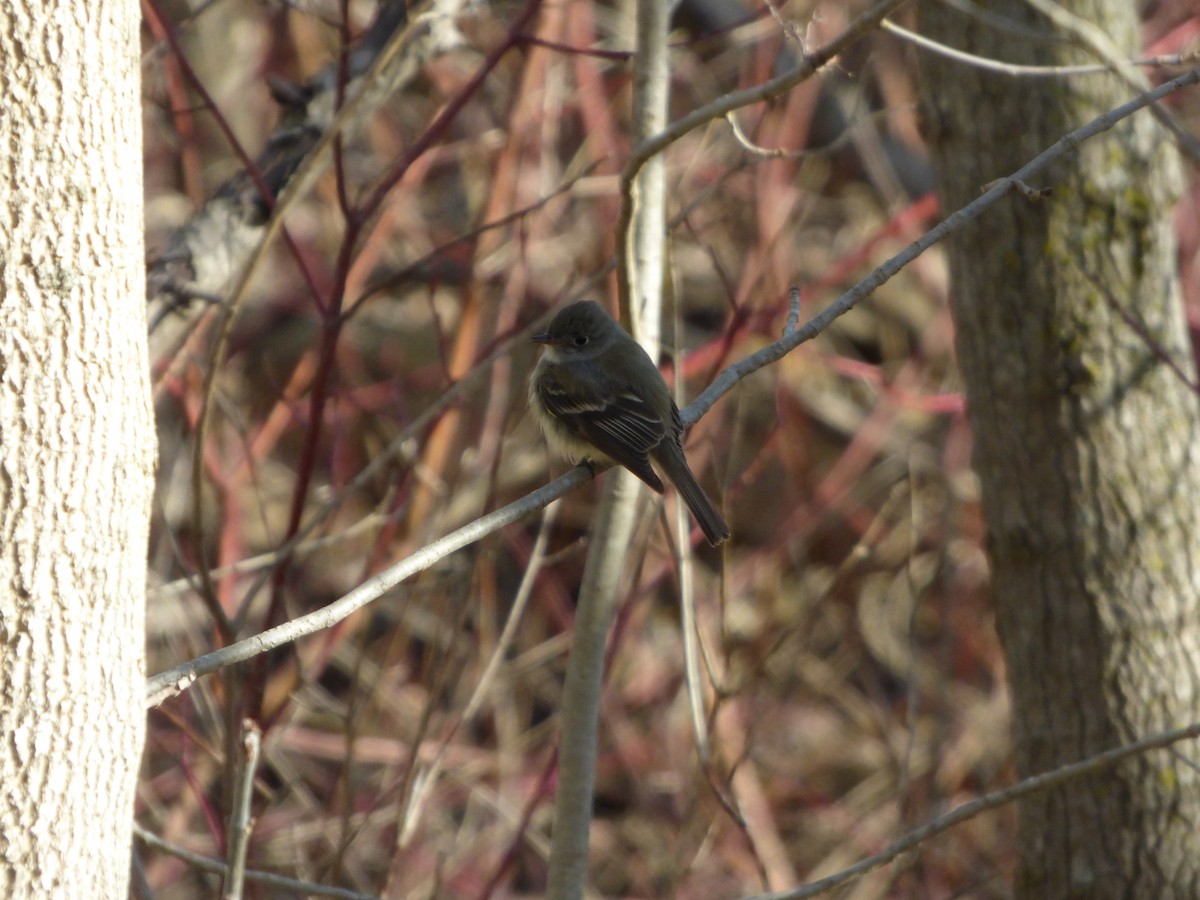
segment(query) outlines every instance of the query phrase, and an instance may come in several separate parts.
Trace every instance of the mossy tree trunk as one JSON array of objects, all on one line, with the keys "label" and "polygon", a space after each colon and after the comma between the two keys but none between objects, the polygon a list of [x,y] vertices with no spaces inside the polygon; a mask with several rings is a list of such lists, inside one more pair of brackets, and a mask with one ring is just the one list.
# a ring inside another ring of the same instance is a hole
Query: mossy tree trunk
[{"label": "mossy tree trunk", "polygon": [[[966,384],[988,530],[998,624],[1012,687],[1017,764],[1022,775],[1034,774],[1156,732],[1200,719],[1200,420],[1196,394],[1182,377],[1195,378],[1192,352],[1180,305],[1171,219],[1179,169],[1170,137],[1144,112],[1059,162],[1036,187],[1052,187],[1054,194],[1040,203],[1013,195],[956,235],[948,247],[959,357]],[[1017,897],[1200,897],[1200,773],[1171,751],[1158,751],[1104,774],[1028,800],[1022,805]],[[1111,75],[1015,79],[926,55],[921,61],[926,127],[935,151],[941,197],[948,212],[977,196],[982,185],[1013,171],[1072,129],[1130,98],[1131,90]],[[1045,42],[992,29],[937,2],[921,6],[922,31],[938,41],[1006,62],[1053,65],[1096,61],[1071,42]],[[1126,0],[1087,0],[1065,4],[1075,15],[1098,26],[1132,59],[1138,47],[1134,5]],[[1047,33],[1054,27],[1019,0],[1007,0],[988,9]]]}]

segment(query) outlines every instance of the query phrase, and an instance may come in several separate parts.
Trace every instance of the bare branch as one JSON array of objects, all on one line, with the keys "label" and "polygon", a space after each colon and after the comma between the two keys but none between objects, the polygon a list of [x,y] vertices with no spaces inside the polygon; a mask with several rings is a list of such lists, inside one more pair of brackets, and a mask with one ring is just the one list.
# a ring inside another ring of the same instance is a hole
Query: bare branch
[{"label": "bare branch", "polygon": [[[1014,77],[1059,77],[1108,73],[1113,71],[1113,64],[1096,64],[1051,66],[1015,64],[977,55],[951,47],[905,28],[885,18],[880,24],[881,28],[919,47],[947,58],[993,72]],[[1179,54],[1168,57],[1156,57],[1123,62],[1129,66],[1148,67],[1187,64],[1195,60],[1197,54]],[[1138,90],[1146,89],[1144,84]]]},{"label": "bare branch", "polygon": [[1011,786],[971,801],[911,832],[882,851],[842,871],[796,890],[755,895],[745,900],[799,900],[820,895],[859,877],[893,860],[943,832],[982,813],[1030,795],[1052,789],[1070,781],[1108,769],[1129,758],[1183,741],[1200,737],[1200,722],[1131,743],[1023,780]]},{"label": "bare branch", "polygon": [[224,900],[241,900],[246,873],[245,865],[253,823],[251,808],[261,747],[261,730],[253,720],[247,719],[242,722],[242,758],[238,760],[240,772],[235,788],[233,810],[230,819],[230,836],[227,857],[228,865],[223,896]]},{"label": "bare branch", "polygon": [[459,550],[543,507],[589,480],[591,473],[586,467],[578,466],[548,485],[437,540],[369,579],[347,594],[322,609],[300,617],[151,677],[147,683],[147,705],[156,706],[186,689],[199,677],[236,663],[248,660],[290,642],[332,626],[409,578]]},{"label": "bare branch", "polygon": [[[1069,11],[1053,0],[1025,0],[1032,6],[1069,34],[1073,34],[1092,54],[1099,58],[1134,92],[1144,91],[1147,86],[1146,78],[1125,57],[1110,37],[1094,24]],[[1193,162],[1200,161],[1200,143],[1175,118],[1167,109],[1153,103],[1150,107],[1151,113],[1175,139],[1181,151],[1191,158]]]},{"label": "bare branch", "polygon": [[[248,870],[245,874],[246,880],[292,893],[298,896],[328,897],[337,900],[379,900],[378,897],[344,889],[306,882],[267,872]],[[225,864],[219,860],[196,853],[159,837],[135,822],[133,828],[134,836],[147,846],[175,857],[202,871],[224,876],[227,870]]]},{"label": "bare branch", "polygon": [[1051,163],[1073,150],[1081,143],[1113,127],[1116,123],[1178,90],[1200,82],[1200,68],[1196,68],[1095,119],[1065,136],[1009,177],[1000,179],[978,199],[950,215],[937,226],[890,259],[803,326],[724,370],[705,391],[681,413],[685,424],[691,424],[705,414],[716,401],[747,375],[781,358],[800,344],[813,339],[838,318],[892,277],[927,249],[980,215],[1013,189],[1012,182],[1028,182]]}]

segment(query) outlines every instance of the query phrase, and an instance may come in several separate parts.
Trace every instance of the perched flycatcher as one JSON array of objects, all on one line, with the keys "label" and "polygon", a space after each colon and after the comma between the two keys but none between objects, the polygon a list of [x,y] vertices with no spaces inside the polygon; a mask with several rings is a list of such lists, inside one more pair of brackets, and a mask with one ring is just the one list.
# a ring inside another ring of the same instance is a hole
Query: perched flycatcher
[{"label": "perched flycatcher", "polygon": [[624,466],[659,494],[665,486],[651,466],[651,460],[679,492],[710,544],[716,545],[731,536],[728,526],[691,473],[682,448],[683,423],[665,380],[645,350],[596,303],[585,300],[562,309],[551,322],[547,331],[532,338],[547,348],[531,376],[529,402],[553,448],[576,461],[614,462]]}]

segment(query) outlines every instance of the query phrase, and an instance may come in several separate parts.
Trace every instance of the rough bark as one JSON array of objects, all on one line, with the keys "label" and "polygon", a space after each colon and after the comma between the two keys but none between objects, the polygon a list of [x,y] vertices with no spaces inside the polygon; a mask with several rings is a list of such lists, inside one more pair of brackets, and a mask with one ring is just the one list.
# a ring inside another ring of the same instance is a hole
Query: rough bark
[{"label": "rough bark", "polygon": [[132,0],[92,2],[18,0],[0,5],[0,131],[5,138],[0,167],[0,535],[0,897],[124,897],[127,892],[134,793],[143,737],[143,617],[145,565],[154,440],[150,417],[144,315],[138,7]]},{"label": "rough bark", "polygon": [[[1032,774],[1200,717],[1200,577],[1194,547],[1200,528],[1200,419],[1196,395],[1180,375],[1195,376],[1179,299],[1170,215],[1179,176],[1172,142],[1150,116],[1143,113],[1081,148],[1046,177],[1054,196],[1038,204],[1015,195],[956,236],[948,247],[960,363],[964,374],[988,527],[996,609],[1012,687],[1017,761],[1021,774]],[[1186,761],[1164,750],[1138,759],[1118,770],[1032,799],[1022,805],[1017,895],[1024,897],[1200,897],[1200,775]],[[1130,97],[1130,88],[1110,75],[1056,79],[1010,78],[928,56],[922,60],[926,121],[946,210],[955,209],[1069,131]],[[1055,65],[1095,61],[1070,42],[1044,42],[991,29],[938,3],[922,7],[922,31],[943,43],[1009,62]],[[1138,43],[1134,5],[1123,0],[1088,0],[1066,4],[1073,13],[1099,26],[1132,58]],[[1019,1],[988,8],[1045,32],[1053,27]]]}]

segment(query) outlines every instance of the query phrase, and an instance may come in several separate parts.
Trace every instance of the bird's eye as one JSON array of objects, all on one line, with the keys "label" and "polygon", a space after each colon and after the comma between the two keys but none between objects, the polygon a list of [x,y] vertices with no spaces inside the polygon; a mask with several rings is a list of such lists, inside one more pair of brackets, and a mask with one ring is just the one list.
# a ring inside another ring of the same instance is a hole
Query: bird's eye
[{"label": "bird's eye", "polygon": [[588,340],[588,336],[584,334],[577,334],[573,339],[574,346],[581,347],[587,344]]}]

